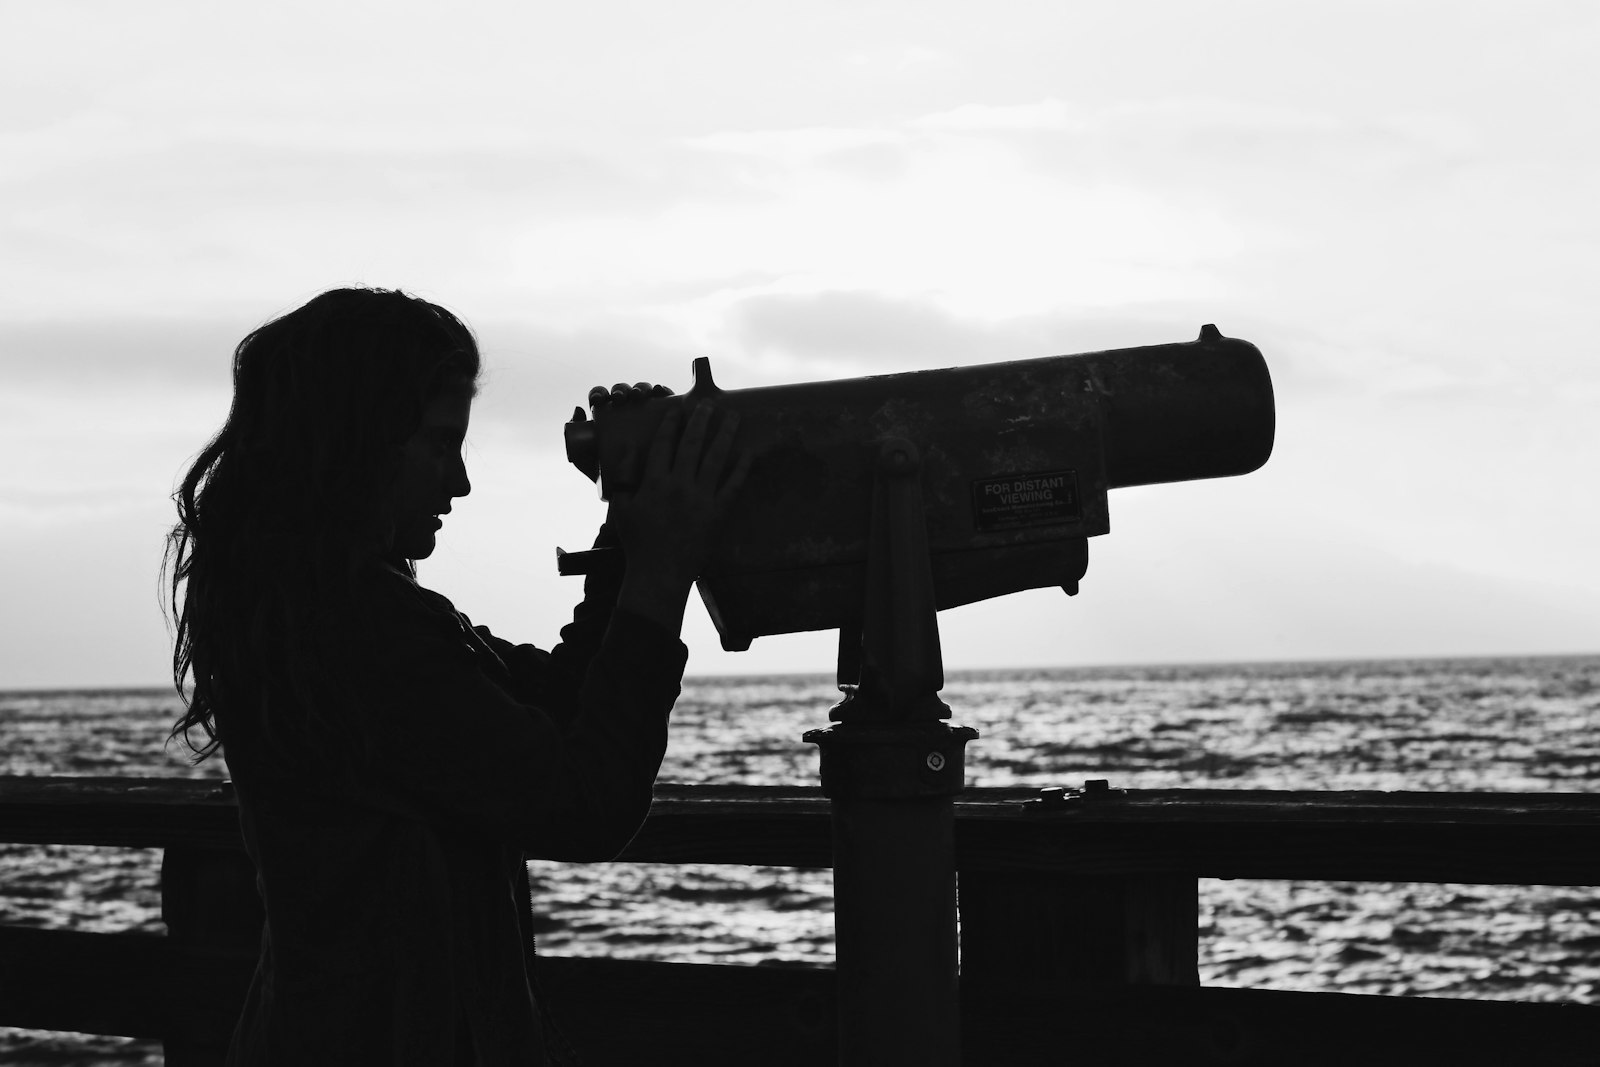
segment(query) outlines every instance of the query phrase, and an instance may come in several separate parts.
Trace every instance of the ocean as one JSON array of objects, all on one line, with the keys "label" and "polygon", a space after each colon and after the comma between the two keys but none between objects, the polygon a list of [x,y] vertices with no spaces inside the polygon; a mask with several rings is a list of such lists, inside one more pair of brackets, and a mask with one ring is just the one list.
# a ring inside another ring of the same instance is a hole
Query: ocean
[{"label": "ocean", "polygon": [[[1079,786],[1085,778],[1106,778],[1113,787],[1539,791],[1590,792],[1600,786],[1600,656],[1576,656],[1014,670],[951,673],[943,692],[956,724],[976,727],[982,736],[968,747],[968,785]],[[1200,973],[1206,985],[1588,1003],[1600,1003],[1600,887],[1209,880],[1201,882]],[[540,861],[531,865],[542,914],[541,952],[667,961],[831,965],[831,871],[738,866],[568,865]],[[818,757],[800,734],[823,724],[837,696],[829,676],[690,678],[677,706],[662,782],[815,785]],[[226,776],[219,759],[192,767],[182,746],[164,742],[180,704],[169,690],[0,693],[0,775]],[[42,928],[160,931],[159,854],[156,850],[0,845],[0,922]],[[0,1062],[160,1064],[159,1045],[122,1039],[0,1029]]]}]

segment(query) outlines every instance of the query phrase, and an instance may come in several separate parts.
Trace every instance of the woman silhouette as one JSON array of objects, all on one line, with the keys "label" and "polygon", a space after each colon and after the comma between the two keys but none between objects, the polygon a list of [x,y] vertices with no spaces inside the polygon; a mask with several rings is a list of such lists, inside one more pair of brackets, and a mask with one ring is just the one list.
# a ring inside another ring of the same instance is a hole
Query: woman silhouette
[{"label": "woman silhouette", "polygon": [[442,516],[471,489],[461,453],[480,367],[472,333],[446,309],[399,292],[341,288],[250,333],[234,351],[234,398],[227,420],[181,481],[167,558],[176,628],[174,679],[188,706],[176,727],[203,760],[221,748],[236,788],[244,840],[266,910],[259,964],[232,1041],[229,1064],[531,1064],[554,1060],[531,986],[525,855],[579,861],[615,857],[645,818],[687,652],[678,638],[686,599],[718,515],[744,478],[746,459],[734,456],[732,416],[712,435],[709,409],[669,413],[643,460],[645,475],[635,493],[612,502],[597,543],[619,547],[623,566],[587,578],[582,602],[553,650],[509,643],[472,624],[443,597],[416,584],[413,562],[431,554]]}]

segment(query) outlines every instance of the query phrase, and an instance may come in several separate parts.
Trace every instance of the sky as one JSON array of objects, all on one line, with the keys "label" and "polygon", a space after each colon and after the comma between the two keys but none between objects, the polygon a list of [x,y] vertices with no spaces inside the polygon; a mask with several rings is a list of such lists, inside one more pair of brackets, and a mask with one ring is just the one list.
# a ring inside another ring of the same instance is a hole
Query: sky
[{"label": "sky", "polygon": [[[458,504],[420,578],[501,635],[548,646],[580,590],[555,574],[554,547],[586,548],[605,506],[563,455],[561,425],[593,384],[647,380],[686,390],[691,359],[708,355],[725,389],[1192,340],[1205,322],[1258,345],[1272,370],[1279,416],[1275,455],[1248,477],[1113,491],[1110,534],[1094,539],[1080,595],[1035,590],[940,614],[946,668],[1600,652],[1600,566],[1596,566],[1600,304],[1600,7],[1585,3],[906,2],[417,4],[0,3],[0,688],[162,685],[171,672],[158,572],[176,480],[228,412],[230,349],[248,331],[334,285],[395,286],[447,305],[474,326],[489,367],[466,451],[475,491]],[[763,637],[747,653],[723,653],[700,605],[689,606],[690,674],[830,672],[832,634]]]}]

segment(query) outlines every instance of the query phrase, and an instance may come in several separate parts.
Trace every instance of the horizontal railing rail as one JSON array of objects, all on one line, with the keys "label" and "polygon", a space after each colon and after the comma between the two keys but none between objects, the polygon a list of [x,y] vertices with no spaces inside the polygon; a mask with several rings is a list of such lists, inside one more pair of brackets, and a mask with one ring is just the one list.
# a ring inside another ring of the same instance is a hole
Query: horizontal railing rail
[{"label": "horizontal railing rail", "polygon": [[[1600,794],[1221,790],[1130,790],[1107,797],[1045,804],[1035,788],[967,789],[956,801],[957,865],[962,870],[1033,870],[1101,874],[1176,871],[1207,877],[1600,885]],[[228,783],[201,778],[0,777],[0,842],[241,850],[235,800]],[[618,859],[662,863],[721,863],[822,868],[832,865],[828,802],[816,788],[660,785],[646,826]]]},{"label": "horizontal railing rail", "polygon": [[[1052,1062],[1093,1054],[1105,1063],[1594,1063],[1600,1051],[1600,1007],[1200,988],[1197,975],[1198,878],[1229,878],[1600,885],[1600,796],[1586,794],[1134,790],[1043,796],[1036,789],[969,789],[956,801],[956,853],[960,898],[964,1059],[970,1064]],[[0,777],[0,842],[163,848],[163,912],[169,935],[106,934],[0,927],[0,1025],[160,1037],[172,1066],[218,1062],[253,963],[262,918],[249,863],[242,851],[232,786],[210,779]],[[833,973],[825,969],[665,964],[543,957],[539,963],[551,1005],[594,1062],[640,1063],[673,1048],[697,1062],[827,1063],[834,1059]],[[619,860],[656,863],[713,863],[821,868],[832,864],[829,804],[815,788],[660,786],[649,819]]]}]

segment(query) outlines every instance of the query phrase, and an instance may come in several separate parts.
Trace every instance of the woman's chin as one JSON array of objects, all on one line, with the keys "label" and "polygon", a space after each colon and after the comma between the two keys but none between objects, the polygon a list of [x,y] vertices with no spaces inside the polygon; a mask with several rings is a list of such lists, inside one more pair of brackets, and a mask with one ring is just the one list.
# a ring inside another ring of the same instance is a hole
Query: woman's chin
[{"label": "woman's chin", "polygon": [[424,559],[431,555],[435,548],[435,538],[431,532],[424,534],[420,532],[412,536],[397,539],[395,545],[395,555],[403,559],[416,560]]}]

